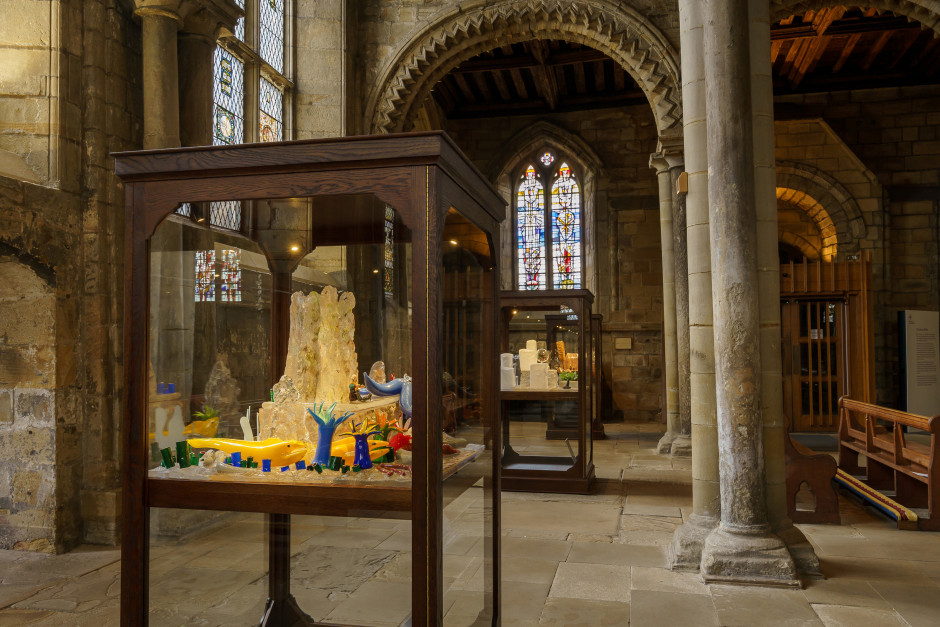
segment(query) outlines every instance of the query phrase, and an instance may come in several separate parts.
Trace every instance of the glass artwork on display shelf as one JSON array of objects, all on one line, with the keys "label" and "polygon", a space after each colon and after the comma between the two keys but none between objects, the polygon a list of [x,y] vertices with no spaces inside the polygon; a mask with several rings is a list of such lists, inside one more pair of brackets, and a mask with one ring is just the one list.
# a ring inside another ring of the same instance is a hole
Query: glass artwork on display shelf
[{"label": "glass artwork on display shelf", "polygon": [[591,330],[591,305],[594,297],[586,289],[537,292],[522,291],[501,293],[502,333],[500,363],[503,444],[501,486],[507,490],[588,493],[594,474],[592,457],[593,357]]},{"label": "glass artwork on display shelf", "polygon": [[[124,544],[122,575],[122,617],[141,624],[173,604],[146,549],[148,543],[219,524],[215,538],[233,537],[255,557],[220,577],[211,589],[264,613],[266,624],[490,624],[498,619],[493,593],[499,576],[496,468],[499,445],[497,384],[494,369],[497,325],[495,247],[503,206],[496,194],[442,133],[432,133],[122,154],[115,157],[128,194],[127,219],[139,221],[128,276],[141,277],[144,285],[129,292],[128,303],[146,304],[144,320],[128,315],[127,417]],[[239,232],[178,216],[177,207],[195,197],[194,207],[236,203],[250,219],[251,231]],[[349,527],[384,535],[386,548],[338,547],[323,530]],[[216,602],[196,610],[180,607],[169,616],[174,623],[223,622],[232,607]],[[376,594],[370,582],[404,578],[411,593],[393,603]],[[464,581],[442,576],[471,560],[480,565],[481,575]],[[258,577],[240,576],[242,569],[267,573],[268,601],[255,599]],[[213,171],[192,170],[197,150],[210,151]],[[425,197],[415,198],[414,177],[424,178]],[[457,554],[444,550],[445,540],[468,547]],[[212,564],[227,559],[217,548],[208,548]],[[233,176],[246,195],[231,197]],[[329,573],[310,564],[329,563]],[[449,177],[455,167],[461,184]]]}]

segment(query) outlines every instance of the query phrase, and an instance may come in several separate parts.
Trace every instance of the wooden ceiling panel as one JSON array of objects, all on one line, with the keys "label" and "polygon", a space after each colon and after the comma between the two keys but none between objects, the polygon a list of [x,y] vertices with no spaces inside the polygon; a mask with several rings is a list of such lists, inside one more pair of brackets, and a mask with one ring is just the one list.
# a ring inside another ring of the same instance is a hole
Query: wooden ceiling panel
[{"label": "wooden ceiling panel", "polygon": [[[792,15],[772,25],[770,57],[776,94],[800,93],[871,88],[878,85],[891,86],[940,83],[940,48],[931,31],[924,31],[918,23],[885,11],[851,5],[838,5]],[[558,40],[535,40],[498,47],[464,62],[441,80],[431,92],[448,118],[472,118],[518,114],[531,114],[636,105],[647,102],[636,82],[620,65],[602,53],[577,43]]]}]

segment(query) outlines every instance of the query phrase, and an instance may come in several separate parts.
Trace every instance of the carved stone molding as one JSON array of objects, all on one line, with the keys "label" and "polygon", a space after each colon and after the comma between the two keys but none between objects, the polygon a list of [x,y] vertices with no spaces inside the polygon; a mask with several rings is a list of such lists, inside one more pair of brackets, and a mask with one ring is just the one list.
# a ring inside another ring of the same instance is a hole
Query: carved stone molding
[{"label": "carved stone molding", "polygon": [[[863,5],[882,11],[890,11],[896,15],[903,16],[918,22],[925,28],[933,30],[936,36],[940,36],[940,1],[936,0],[870,0]],[[770,14],[773,23],[791,15],[825,7],[833,7],[836,3],[831,0],[771,0]]]},{"label": "carved stone molding", "polygon": [[681,135],[681,96],[678,55],[656,26],[637,11],[626,5],[605,0],[502,0],[497,2],[452,10],[415,35],[388,64],[371,94],[367,120],[372,132],[383,133],[406,130],[435,84],[461,62],[499,46],[536,39],[562,39],[583,44],[605,53],[622,66],[637,82],[650,101],[660,135]]}]

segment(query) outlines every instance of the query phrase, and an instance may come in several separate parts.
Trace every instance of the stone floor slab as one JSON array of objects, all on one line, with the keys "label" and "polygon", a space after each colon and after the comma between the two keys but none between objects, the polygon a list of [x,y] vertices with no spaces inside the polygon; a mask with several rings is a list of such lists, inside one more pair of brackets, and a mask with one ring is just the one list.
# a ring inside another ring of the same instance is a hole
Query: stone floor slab
[{"label": "stone floor slab", "polygon": [[635,546],[616,544],[584,543],[574,543],[566,561],[573,562],[627,566],[665,567],[665,554],[662,547],[652,546]]},{"label": "stone floor slab", "polygon": [[701,576],[697,573],[665,570],[667,569],[636,566],[632,568],[632,589],[659,592],[670,592],[705,595],[709,594],[708,588],[701,580]]},{"label": "stone floor slab", "polygon": [[568,598],[607,601],[630,602],[630,587],[631,575],[629,566],[615,566],[606,564],[562,562],[559,566],[549,594],[550,598]]},{"label": "stone floor slab", "polygon": [[546,600],[538,625],[545,627],[619,627],[629,624],[630,618],[630,603],[619,602],[560,598],[550,598]]},{"label": "stone floor slab", "polygon": [[712,585],[709,589],[721,625],[729,627],[755,627],[759,625],[795,627],[821,626],[821,622],[800,591],[756,587],[740,586]]},{"label": "stone floor slab", "polygon": [[630,626],[635,627],[658,627],[664,625],[694,624],[696,627],[719,626],[718,617],[711,599],[708,595],[682,593],[674,591],[667,592],[634,589],[631,594],[631,615]]},{"label": "stone floor slab", "polygon": [[892,610],[886,610],[860,607],[832,605],[814,605],[813,608],[822,622],[827,627],[907,627],[908,623]]}]

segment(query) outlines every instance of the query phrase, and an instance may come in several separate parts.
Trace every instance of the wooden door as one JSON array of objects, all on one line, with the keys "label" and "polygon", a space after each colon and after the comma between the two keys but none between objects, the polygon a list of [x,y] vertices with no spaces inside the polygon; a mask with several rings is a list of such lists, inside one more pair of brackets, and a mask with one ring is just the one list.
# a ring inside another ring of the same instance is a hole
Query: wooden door
[{"label": "wooden door", "polygon": [[836,431],[838,424],[838,398],[846,392],[847,372],[846,301],[839,299],[793,300],[783,302],[781,313],[785,412],[791,419],[791,431]]}]

